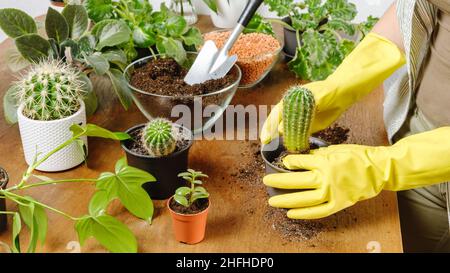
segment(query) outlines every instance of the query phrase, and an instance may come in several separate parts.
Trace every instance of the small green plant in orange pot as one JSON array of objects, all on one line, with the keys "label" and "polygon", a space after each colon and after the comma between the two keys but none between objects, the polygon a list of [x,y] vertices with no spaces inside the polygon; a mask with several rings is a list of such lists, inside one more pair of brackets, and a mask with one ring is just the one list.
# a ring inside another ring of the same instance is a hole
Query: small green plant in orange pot
[{"label": "small green plant in orange pot", "polygon": [[181,173],[178,176],[184,179],[188,182],[188,186],[178,188],[173,197],[169,199],[167,204],[172,218],[173,228],[176,240],[188,244],[195,244],[200,242],[204,239],[205,235],[207,216],[210,205],[209,194],[205,188],[201,186],[203,183],[202,179],[209,177],[200,171],[189,169],[185,172]]}]

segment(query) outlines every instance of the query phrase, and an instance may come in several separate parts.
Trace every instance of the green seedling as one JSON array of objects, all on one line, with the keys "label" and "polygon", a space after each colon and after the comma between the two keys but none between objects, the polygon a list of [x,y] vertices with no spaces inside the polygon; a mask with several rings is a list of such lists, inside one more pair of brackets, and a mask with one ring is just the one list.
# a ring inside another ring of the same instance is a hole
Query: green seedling
[{"label": "green seedling", "polygon": [[185,207],[189,207],[197,200],[202,199],[209,198],[209,194],[204,187],[198,185],[203,185],[202,178],[207,178],[208,176],[200,171],[196,171],[188,168],[187,172],[181,173],[177,176],[182,178],[187,181],[190,185],[190,187],[184,186],[186,187],[181,187],[177,189],[174,196],[174,200],[179,204]]}]

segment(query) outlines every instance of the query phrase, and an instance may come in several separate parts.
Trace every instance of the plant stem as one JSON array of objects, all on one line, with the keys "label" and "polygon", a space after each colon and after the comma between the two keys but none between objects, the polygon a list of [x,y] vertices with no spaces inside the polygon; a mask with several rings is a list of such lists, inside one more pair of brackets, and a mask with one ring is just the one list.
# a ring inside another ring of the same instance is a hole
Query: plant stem
[{"label": "plant stem", "polygon": [[156,53],[154,51],[151,46],[149,47],[148,47],[152,55],[155,60],[157,59]]},{"label": "plant stem", "polygon": [[[19,195],[9,192],[8,193],[8,194],[18,199],[27,200],[25,201],[31,202],[35,204],[50,210],[54,212],[64,216],[74,221],[81,219],[81,218],[74,217],[66,213],[54,208],[40,202],[33,200],[27,199]],[[14,203],[18,201],[13,199]]]},{"label": "plant stem", "polygon": [[17,212],[5,211],[0,211],[0,214],[9,215],[13,215]]},{"label": "plant stem", "polygon": [[295,31],[295,27],[294,29],[292,26],[285,22],[279,19],[276,19],[270,18],[266,20],[269,22],[281,24],[284,27],[290,30]]},{"label": "plant stem", "polygon": [[64,180],[56,180],[41,182],[23,186],[13,190],[22,190],[34,187],[42,186],[46,185],[50,185],[64,183],[71,183],[90,182],[95,182],[98,180],[96,179],[68,179]]}]

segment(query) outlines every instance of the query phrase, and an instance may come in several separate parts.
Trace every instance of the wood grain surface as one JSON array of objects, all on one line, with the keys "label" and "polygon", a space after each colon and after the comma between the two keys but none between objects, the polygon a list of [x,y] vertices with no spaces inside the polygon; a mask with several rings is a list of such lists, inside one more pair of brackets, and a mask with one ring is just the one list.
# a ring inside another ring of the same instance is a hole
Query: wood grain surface
[{"label": "wood grain surface", "polygon": [[[200,140],[195,142],[190,154],[190,167],[202,170],[210,176],[206,186],[210,190],[212,203],[209,216],[206,237],[202,243],[195,245],[187,245],[176,242],[173,235],[170,216],[163,201],[155,202],[156,209],[154,223],[150,225],[132,216],[117,202],[112,205],[109,212],[129,226],[138,238],[140,252],[369,252],[373,251],[390,252],[402,252],[402,247],[396,193],[384,192],[374,199],[361,202],[345,212],[334,215],[335,228],[323,231],[312,239],[293,242],[282,237],[278,231],[272,228],[265,218],[267,207],[267,197],[264,191],[254,190],[252,185],[244,185],[236,180],[236,171],[251,163],[252,157],[241,156],[243,152],[251,150],[249,141],[238,141]],[[387,145],[387,140],[382,120],[382,106],[383,96],[382,89],[378,90],[350,109],[338,123],[351,128],[351,143],[374,145]],[[89,200],[94,190],[93,183],[83,183],[51,186],[33,189],[26,193],[43,202],[75,216],[80,216],[86,213]],[[287,70],[286,63],[282,59],[264,81],[255,88],[239,90],[231,104],[236,105],[272,105],[279,101],[288,86],[299,81]],[[95,178],[102,172],[113,170],[115,162],[124,155],[118,143],[96,139],[89,139],[89,163],[63,173],[43,174],[53,178]],[[9,186],[16,184],[27,166],[24,160],[20,138],[17,125],[7,125],[2,116],[0,120],[0,165],[8,171],[11,179]],[[146,122],[144,116],[134,107],[128,111],[123,110],[118,102],[108,93],[101,96],[101,107],[91,122],[114,131],[121,131],[139,123]],[[45,245],[37,247],[39,252],[77,252],[77,238],[73,222],[53,213],[49,212],[49,231]],[[2,96],[15,77],[9,70],[6,64],[7,50],[13,46],[13,41],[7,40],[0,47],[0,95]],[[95,240],[91,239],[81,248],[81,252],[102,252],[106,251]],[[208,17],[201,17],[199,25],[203,31],[213,30]],[[9,229],[0,236],[0,241],[10,243],[11,229],[9,220]],[[29,235],[25,232],[21,239],[26,243]],[[9,210],[15,209],[15,204],[7,203]]]}]

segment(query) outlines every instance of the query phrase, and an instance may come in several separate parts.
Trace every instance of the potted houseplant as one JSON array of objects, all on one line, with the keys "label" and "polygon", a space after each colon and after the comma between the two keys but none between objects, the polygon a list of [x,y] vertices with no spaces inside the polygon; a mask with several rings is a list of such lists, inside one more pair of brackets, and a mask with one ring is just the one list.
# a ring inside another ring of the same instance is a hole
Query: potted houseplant
[{"label": "potted houseplant", "polygon": [[[0,188],[0,195],[16,206],[8,210],[0,207],[0,215],[5,215],[11,218],[12,243],[7,252],[35,252],[38,245],[44,245],[47,233],[51,228],[52,218],[47,217],[47,213],[53,213],[74,222],[74,227],[82,246],[88,238],[93,237],[110,252],[137,252],[138,248],[137,241],[134,235],[126,225],[108,213],[108,207],[114,200],[118,200],[131,214],[148,222],[153,218],[153,202],[142,188],[143,182],[154,181],[154,177],[149,173],[132,167],[128,165],[125,158],[119,159],[116,163],[114,171],[101,173],[98,178],[74,178],[54,179],[35,174],[35,170],[58,152],[75,143],[81,144],[81,138],[90,137],[95,137],[114,140],[123,140],[131,137],[121,132],[114,133],[92,124],[84,126],[75,124],[70,127],[71,138],[60,144],[26,169],[18,182],[7,188]],[[53,187],[65,183],[94,183],[95,191],[91,198],[85,215],[74,216],[62,211],[55,207],[37,200],[30,196],[35,188]],[[21,234],[25,225],[29,231],[28,248],[24,247]]]},{"label": "potted houseplant", "polygon": [[203,178],[207,178],[208,176],[199,171],[188,169],[187,172],[180,173],[179,176],[187,181],[189,185],[178,188],[173,196],[168,200],[167,205],[171,215],[173,228],[176,240],[183,243],[190,244],[196,244],[200,242],[204,239],[206,227],[207,217],[210,205],[209,194],[204,187],[200,186]]},{"label": "potted houseplant", "polygon": [[236,25],[248,1],[244,0],[202,0],[208,6],[211,11],[210,15],[213,23],[215,27],[222,28],[234,28]]},{"label": "potted houseplant", "polygon": [[175,11],[178,15],[183,16],[183,17],[186,21],[188,25],[192,25],[196,23],[198,20],[197,12],[191,0],[171,0],[171,9]]},{"label": "potted houseplant", "polygon": [[[33,65],[27,74],[12,86],[19,104],[17,115],[26,163],[31,166],[38,159],[72,137],[69,129],[72,124],[86,125],[86,111],[83,99],[83,88],[84,82],[79,79],[78,70],[60,61],[52,60],[45,60]],[[50,172],[63,171],[75,167],[84,161],[84,151],[74,144],[56,153],[37,168],[38,170]],[[85,137],[82,141],[87,144]]]},{"label": "potted houseplant", "polygon": [[[288,154],[309,153],[310,149],[328,146],[326,142],[317,138],[311,137],[311,124],[313,120],[315,111],[315,104],[314,97],[311,91],[305,88],[298,86],[292,86],[287,92],[283,99],[283,119],[284,133],[283,137],[277,138],[261,148],[261,154],[265,164],[266,170],[266,174],[277,173],[286,173],[291,171],[283,166],[282,159]],[[292,191],[276,189],[268,187],[268,192],[270,196],[291,192]]]},{"label": "potted houseplant", "polygon": [[[7,215],[1,213],[2,212],[6,211],[6,201],[3,195],[0,194],[0,227],[0,233],[5,231],[7,227]],[[4,169],[0,167],[0,189],[5,190],[9,181],[9,177],[7,173]]]},{"label": "potted houseplant", "polygon": [[178,59],[186,55],[186,50],[194,50],[203,43],[201,33],[198,28],[188,26],[188,23],[184,17],[169,9],[165,4],[161,4],[160,11],[155,11],[152,6],[148,1],[134,0],[121,0],[117,1],[109,0],[98,1],[94,0],[85,0],[84,5],[86,8],[90,19],[100,26],[109,22],[118,22],[125,23],[131,29],[131,38],[117,46],[126,53],[129,62],[139,58],[145,57],[151,54],[164,53],[174,58]]},{"label": "potted houseplant", "polygon": [[[97,108],[97,98],[96,93],[104,97],[111,98],[111,92],[116,94],[124,108],[128,109],[132,102],[130,91],[124,81],[122,72],[127,63],[127,55],[117,46],[128,42],[131,37],[131,31],[126,23],[118,21],[109,21],[102,24],[98,24],[91,29],[89,28],[90,22],[85,8],[81,5],[67,4],[61,13],[49,7],[45,20],[45,36],[38,33],[38,28],[33,18],[21,10],[10,8],[0,9],[0,27],[10,38],[14,39],[16,47],[12,58],[8,58],[8,65],[14,72],[18,72],[30,65],[49,58],[56,59],[76,68],[80,71],[79,78],[85,82],[84,89],[86,95],[84,99],[88,115],[93,114]],[[18,105],[11,94],[15,91],[11,89],[4,95],[5,117],[10,124],[18,121],[15,113]],[[110,86],[93,91],[96,79],[106,78]]]},{"label": "potted houseplant", "polygon": [[322,80],[332,73],[348,54],[352,51],[355,46],[355,40],[361,40],[372,28],[377,21],[377,18],[369,16],[366,22],[355,25],[352,21],[356,17],[357,13],[356,5],[347,0],[337,1],[328,0],[324,1],[290,1],[264,0],[270,10],[283,19],[279,20],[271,20],[283,24],[285,41],[284,46],[284,51],[289,61],[289,68],[299,77],[306,80]]},{"label": "potted houseplant", "polygon": [[122,142],[122,147],[125,151],[129,164],[137,168],[144,170],[153,174],[158,182],[144,184],[143,187],[153,199],[162,200],[169,198],[177,188],[183,185],[183,180],[176,175],[186,169],[188,165],[188,154],[193,142],[193,135],[191,131],[186,128],[165,119],[158,118],[153,120],[148,123],[135,126],[125,132],[133,137]]}]

